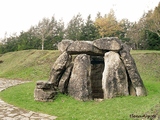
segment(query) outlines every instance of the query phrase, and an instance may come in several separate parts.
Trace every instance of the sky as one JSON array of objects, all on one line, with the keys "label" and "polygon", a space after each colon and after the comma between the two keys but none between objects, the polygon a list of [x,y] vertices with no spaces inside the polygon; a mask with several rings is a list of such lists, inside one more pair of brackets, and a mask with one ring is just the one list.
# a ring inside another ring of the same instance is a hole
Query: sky
[{"label": "sky", "polygon": [[65,23],[67,26],[67,23],[71,20],[73,16],[78,14],[79,12],[82,16],[85,20],[89,14],[91,14],[93,21],[99,11],[101,15],[108,14],[111,8],[115,11],[115,15],[118,21],[124,18],[126,18],[130,20],[128,21],[134,22],[139,20],[139,19],[143,14],[143,13],[155,8],[159,4],[160,0],[0,0],[0,39],[4,37],[6,32],[8,37],[14,33],[18,34],[22,31],[26,31],[32,26],[36,25],[41,20],[45,17],[47,18],[51,18],[53,16],[58,20],[62,19]]}]

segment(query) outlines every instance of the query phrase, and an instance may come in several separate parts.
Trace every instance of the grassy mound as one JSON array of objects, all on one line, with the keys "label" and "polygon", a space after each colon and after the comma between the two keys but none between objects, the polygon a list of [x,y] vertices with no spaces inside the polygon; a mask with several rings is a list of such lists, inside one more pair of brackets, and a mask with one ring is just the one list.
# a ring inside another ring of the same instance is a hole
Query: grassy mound
[{"label": "grassy mound", "polygon": [[101,102],[93,101],[83,102],[75,100],[70,97],[65,95],[59,94],[54,102],[35,102],[33,96],[35,85],[36,80],[44,79],[47,80],[49,76],[49,72],[51,67],[53,63],[60,53],[57,51],[44,51],[28,50],[26,51],[22,51],[4,54],[0,58],[4,62],[0,64],[0,77],[33,80],[32,82],[13,87],[6,90],[0,93],[1,98],[9,103],[22,108],[34,111],[45,113],[52,115],[58,116],[58,119],[65,120],[75,119],[80,120],[86,119],[91,120],[128,120],[135,115],[139,115],[143,116],[139,119],[145,119],[144,117],[153,115],[157,116],[160,115],[160,72],[160,51],[133,51],[131,52],[136,62],[138,69],[143,80],[146,88],[148,92],[148,96],[142,97],[137,97],[131,96],[114,98],[109,100],[105,100]]},{"label": "grassy mound", "polygon": [[30,50],[26,50],[24,51],[12,52],[4,54],[0,57],[0,60],[4,62],[2,63],[0,63],[0,77],[3,78],[21,79],[26,80],[35,80],[48,79],[49,75],[50,69],[57,57],[59,56],[60,52],[56,51],[52,51]]}]

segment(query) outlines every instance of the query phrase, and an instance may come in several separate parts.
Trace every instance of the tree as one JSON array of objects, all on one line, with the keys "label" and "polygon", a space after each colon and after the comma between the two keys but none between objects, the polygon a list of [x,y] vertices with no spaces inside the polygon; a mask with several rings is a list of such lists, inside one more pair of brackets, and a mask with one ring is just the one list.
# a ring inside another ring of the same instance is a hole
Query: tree
[{"label": "tree", "polygon": [[146,39],[147,45],[147,49],[154,50],[160,50],[160,38],[157,34],[150,31],[146,31],[146,33],[147,41]]},{"label": "tree", "polygon": [[74,16],[73,17],[68,24],[66,31],[66,37],[67,39],[76,40],[80,40],[80,38],[82,30],[83,24],[84,26],[83,20],[81,16],[81,14],[76,14],[78,15]]},{"label": "tree", "polygon": [[150,31],[156,33],[160,38],[160,1],[157,7],[155,7],[154,11],[150,10],[150,12],[149,10],[147,14],[146,12],[145,19],[145,28]]},{"label": "tree", "polygon": [[91,20],[91,16],[90,14],[87,18],[87,20],[85,24],[82,28],[81,36],[80,39],[83,40],[93,40],[99,38],[100,35],[99,34],[98,30],[95,26],[93,21]]},{"label": "tree", "polygon": [[42,21],[40,21],[36,27],[32,27],[32,29],[31,29],[33,34],[37,37],[42,40],[42,50],[44,50],[44,42],[48,36],[52,35],[53,33],[54,30],[55,32],[57,22],[54,17],[54,15],[51,20],[47,18],[43,18]]},{"label": "tree", "polygon": [[17,41],[18,41],[17,45],[18,43],[18,50],[22,50],[33,49],[39,49],[39,48],[41,44],[40,39],[39,40],[36,36],[32,35],[33,34],[29,31],[25,32],[22,31],[19,36]]},{"label": "tree", "polygon": [[141,22],[140,20],[137,24],[136,21],[130,28],[127,32],[126,37],[130,38],[130,41],[133,45],[134,43],[134,49],[139,49],[141,45],[142,48],[143,47],[145,46],[142,46],[142,42],[144,45],[145,35],[145,31],[143,27],[142,26]]},{"label": "tree", "polygon": [[107,35],[107,37],[116,36],[118,37],[120,29],[120,27],[117,21],[113,10],[111,8],[110,12],[103,17],[102,18],[99,14],[99,17],[96,18],[95,23],[96,26],[99,31],[99,32],[102,37],[106,37]]},{"label": "tree", "polygon": [[119,23],[119,25],[121,29],[121,31],[119,31],[119,38],[123,40],[125,42],[129,42],[129,40],[131,39],[127,38],[127,33],[130,29],[133,24],[134,23],[132,23],[127,19],[122,19]]}]

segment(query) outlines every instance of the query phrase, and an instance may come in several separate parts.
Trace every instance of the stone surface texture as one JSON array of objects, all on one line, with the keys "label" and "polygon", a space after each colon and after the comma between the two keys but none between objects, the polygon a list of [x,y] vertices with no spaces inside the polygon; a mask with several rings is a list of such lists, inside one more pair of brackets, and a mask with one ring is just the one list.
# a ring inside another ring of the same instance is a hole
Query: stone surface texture
[{"label": "stone surface texture", "polygon": [[67,52],[63,52],[57,59],[53,65],[51,70],[50,75],[49,82],[54,83],[57,87],[58,85],[58,83],[60,78],[62,74],[65,70],[67,66],[67,63],[70,62],[71,59],[69,54]]},{"label": "stone surface texture", "polygon": [[67,48],[67,52],[70,54],[83,54],[98,55],[103,55],[103,51],[99,49],[92,44],[92,41],[75,41]]},{"label": "stone surface texture", "polygon": [[71,76],[68,87],[68,94],[74,97],[75,99],[85,101],[91,99],[91,89],[90,72],[90,67],[91,69],[90,60],[90,56],[85,54],[80,54],[82,55],[79,55],[75,58],[74,63],[74,64]]},{"label": "stone surface texture", "polygon": [[127,45],[123,44],[123,48],[120,52],[121,58],[122,59],[125,66],[130,80],[132,84],[137,96],[143,96],[147,95],[147,92],[144,85],[139,73],[137,69],[136,64],[130,53],[128,48]]},{"label": "stone surface texture", "polygon": [[73,41],[71,40],[65,39],[67,40],[62,40],[62,41],[58,43],[58,50],[62,52],[65,52],[70,45]]},{"label": "stone surface texture", "polygon": [[58,90],[62,93],[65,94],[63,93],[67,94],[68,92],[68,87],[69,81],[71,74],[73,66],[73,63],[71,63],[67,68],[61,78],[58,86]]},{"label": "stone surface texture", "polygon": [[36,85],[36,87],[34,91],[34,97],[36,101],[53,101],[53,100],[55,97],[57,93],[56,85],[55,87],[54,84],[50,82],[42,81],[38,81]]},{"label": "stone surface texture", "polygon": [[126,71],[124,65],[121,60],[119,54],[111,51],[109,52],[107,52],[104,57],[105,63],[105,67],[103,72],[102,85],[103,90],[104,94],[104,99],[112,98],[118,96],[124,96],[129,95],[128,88],[128,84]]},{"label": "stone surface texture", "polygon": [[105,38],[98,39],[94,41],[93,40],[93,45],[102,50],[109,51],[118,51],[122,48],[121,43],[117,37],[107,37]]}]

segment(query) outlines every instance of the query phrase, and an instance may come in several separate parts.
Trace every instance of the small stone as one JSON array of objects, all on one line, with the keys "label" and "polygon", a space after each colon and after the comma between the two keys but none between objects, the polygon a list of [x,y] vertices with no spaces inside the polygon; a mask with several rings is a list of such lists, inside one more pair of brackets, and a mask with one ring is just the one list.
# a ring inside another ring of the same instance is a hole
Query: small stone
[{"label": "small stone", "polygon": [[53,100],[57,93],[54,89],[44,90],[46,89],[35,89],[34,94],[34,99],[37,101],[53,101]]}]

